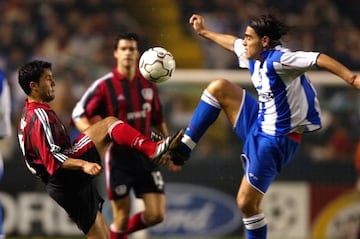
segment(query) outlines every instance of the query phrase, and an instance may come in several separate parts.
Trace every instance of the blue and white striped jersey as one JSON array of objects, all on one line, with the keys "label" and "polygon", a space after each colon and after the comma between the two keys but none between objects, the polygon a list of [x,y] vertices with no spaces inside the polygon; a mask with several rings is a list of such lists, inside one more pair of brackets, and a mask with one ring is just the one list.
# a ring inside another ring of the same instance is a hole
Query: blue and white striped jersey
[{"label": "blue and white striped jersey", "polygon": [[1,70],[0,72],[0,139],[11,135],[11,104],[10,89],[7,81],[3,72]]},{"label": "blue and white striped jersey", "polygon": [[271,135],[285,135],[295,131],[300,132],[314,131],[321,127],[320,112],[320,108],[315,89],[311,83],[305,75],[305,72],[315,67],[316,61],[319,53],[315,52],[307,52],[299,51],[293,52],[280,46],[278,46],[271,50],[262,52],[262,56],[265,61],[249,60],[245,57],[245,50],[242,39],[237,39],[234,44],[234,50],[239,60],[239,66],[242,68],[248,68],[250,72],[252,82],[258,93],[259,112],[257,122],[261,131]]}]

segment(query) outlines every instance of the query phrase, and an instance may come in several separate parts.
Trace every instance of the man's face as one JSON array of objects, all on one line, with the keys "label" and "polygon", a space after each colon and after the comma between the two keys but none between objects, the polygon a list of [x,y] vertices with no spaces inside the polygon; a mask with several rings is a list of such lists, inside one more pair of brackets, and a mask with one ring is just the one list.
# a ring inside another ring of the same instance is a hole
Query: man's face
[{"label": "man's face", "polygon": [[139,57],[139,53],[137,43],[135,40],[130,40],[123,39],[119,40],[117,49],[114,50],[114,57],[116,58],[118,67],[125,67],[127,68],[137,66],[138,61]]},{"label": "man's face", "polygon": [[266,37],[260,38],[256,33],[253,28],[252,28],[248,26],[246,29],[243,41],[243,45],[245,46],[247,59],[252,60],[261,60],[261,58],[260,54],[263,50],[267,43],[266,41]]},{"label": "man's face", "polygon": [[40,79],[39,83],[32,82],[32,95],[38,99],[43,102],[48,102],[52,101],[55,97],[55,82],[53,78],[52,71],[49,69],[45,69]]}]

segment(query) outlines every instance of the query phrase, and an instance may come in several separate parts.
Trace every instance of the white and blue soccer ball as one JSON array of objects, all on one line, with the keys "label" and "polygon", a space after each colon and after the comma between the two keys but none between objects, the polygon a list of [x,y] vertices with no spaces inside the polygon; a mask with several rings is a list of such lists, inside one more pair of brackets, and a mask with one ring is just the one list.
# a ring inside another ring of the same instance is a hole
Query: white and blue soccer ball
[{"label": "white and blue soccer ball", "polygon": [[161,47],[152,47],[145,51],[141,56],[139,62],[139,69],[142,75],[148,80],[155,83],[161,83],[166,81],[170,79],[173,74],[175,70],[176,66],[175,60],[172,54],[167,50]]}]

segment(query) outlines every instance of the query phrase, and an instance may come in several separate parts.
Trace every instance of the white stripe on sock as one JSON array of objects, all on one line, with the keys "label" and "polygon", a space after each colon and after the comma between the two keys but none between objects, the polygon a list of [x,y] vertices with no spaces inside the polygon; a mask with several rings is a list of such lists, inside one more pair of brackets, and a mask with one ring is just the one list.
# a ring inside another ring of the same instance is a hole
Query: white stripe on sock
[{"label": "white stripe on sock", "polygon": [[201,100],[207,103],[216,108],[221,109],[221,106],[218,100],[213,96],[206,90],[204,90],[202,96],[201,95]]},{"label": "white stripe on sock", "polygon": [[195,148],[196,144],[188,135],[184,135],[181,140],[181,142],[185,144],[192,150]]},{"label": "white stripe on sock", "polygon": [[243,222],[247,230],[254,230],[262,227],[266,225],[265,215],[262,213],[246,218],[243,218]]}]

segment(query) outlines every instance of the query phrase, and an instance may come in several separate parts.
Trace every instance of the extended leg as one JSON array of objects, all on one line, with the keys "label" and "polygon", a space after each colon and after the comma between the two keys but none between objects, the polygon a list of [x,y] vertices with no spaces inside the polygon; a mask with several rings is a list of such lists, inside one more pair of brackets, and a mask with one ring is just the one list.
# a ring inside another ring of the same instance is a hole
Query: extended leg
[{"label": "extended leg", "polygon": [[114,142],[120,145],[128,146],[137,150],[143,153],[148,156],[151,160],[158,164],[162,164],[166,163],[166,157],[162,157],[168,152],[168,150],[176,146],[183,134],[182,130],[178,132],[174,135],[158,142],[152,141],[149,137],[145,136],[128,124],[114,117],[108,117],[87,128],[84,132],[86,134],[91,138],[95,145],[101,157],[104,158],[106,150],[107,150],[111,142]]},{"label": "extended leg", "polygon": [[244,90],[238,86],[224,79],[219,79],[210,83],[203,93],[190,122],[180,143],[172,152],[172,159],[175,164],[181,165],[189,156],[191,152],[210,126],[215,122],[222,109],[225,113],[231,125],[234,126],[236,120],[243,101]]}]

